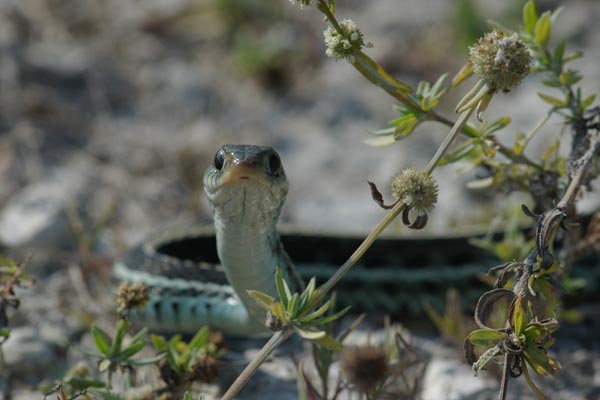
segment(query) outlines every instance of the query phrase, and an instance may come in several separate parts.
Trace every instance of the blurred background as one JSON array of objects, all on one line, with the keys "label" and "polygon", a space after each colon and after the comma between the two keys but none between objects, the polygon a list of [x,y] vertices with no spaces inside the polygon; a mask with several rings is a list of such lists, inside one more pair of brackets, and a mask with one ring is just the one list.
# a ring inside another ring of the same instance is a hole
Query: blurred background
[{"label": "blurred background", "polygon": [[[391,147],[373,148],[364,143],[372,130],[384,128],[395,116],[393,99],[369,83],[345,62],[325,57],[322,36],[325,25],[315,9],[301,8],[283,0],[147,0],[143,1],[47,0],[0,1],[0,242],[8,246],[61,246],[72,230],[65,215],[76,214],[86,228],[103,222],[124,247],[167,225],[209,220],[211,215],[201,189],[201,176],[220,145],[227,142],[272,145],[281,153],[291,186],[281,221],[305,229],[366,233],[384,213],[371,200],[366,181],[373,179],[389,197],[388,182],[396,171],[408,165],[424,166],[447,131],[439,124],[423,124],[414,135]],[[374,47],[367,52],[392,73],[414,86],[421,80],[435,81],[444,72],[455,73],[466,61],[467,46],[488,29],[487,19],[517,28],[522,1],[454,0],[386,0],[368,1],[338,1],[338,18],[353,18]],[[497,211],[487,191],[467,191],[463,184],[475,175],[458,174],[454,165],[437,170],[441,199],[426,233],[439,235],[471,224],[486,223]],[[583,50],[585,57],[574,65],[582,70],[588,93],[600,91],[599,1],[569,1],[557,25],[555,37],[567,39],[571,50]],[[532,75],[523,86],[506,96],[497,96],[486,118],[510,115],[514,122],[498,136],[509,143],[516,130],[528,131],[548,109],[530,87],[540,78]],[[559,1],[537,1],[538,11],[558,6]],[[549,124],[543,140],[561,132],[561,126]],[[463,94],[459,89],[445,105],[451,118],[453,102]],[[598,203],[598,195],[589,199],[592,208]],[[393,233],[407,234],[398,224]]]},{"label": "blurred background", "polygon": [[[109,285],[98,280],[86,284],[86,277],[109,276],[112,260],[150,233],[172,226],[210,221],[210,210],[202,192],[202,175],[222,143],[273,145],[280,153],[291,185],[281,222],[300,230],[362,235],[369,231],[384,213],[372,200],[366,181],[375,181],[388,199],[390,178],[403,166],[425,166],[448,130],[433,123],[421,125],[413,135],[390,147],[376,148],[364,144],[371,131],[382,129],[395,117],[393,99],[359,75],[349,64],[326,57],[322,33],[326,26],[317,10],[300,7],[284,0],[0,0],[0,252],[23,259],[32,256],[28,269],[42,284],[22,296],[22,306],[11,318],[13,343],[6,350],[15,374],[30,377],[30,385],[64,368],[65,340],[78,340],[101,310],[86,288],[110,302]],[[524,1],[460,0],[337,0],[337,18],[352,18],[374,47],[366,52],[397,77],[415,87],[420,80],[434,81],[443,73],[455,74],[465,62],[468,46],[489,29],[488,19],[517,29]],[[465,188],[466,182],[477,177],[477,170],[466,173],[455,164],[435,170],[441,197],[422,235],[448,235],[471,228],[484,232],[515,198]],[[537,0],[538,12],[566,6],[553,30],[553,40],[567,39],[568,51],[583,51],[585,57],[570,65],[584,73],[581,85],[588,94],[600,92],[600,2],[596,0]],[[485,116],[489,121],[509,114],[513,123],[497,135],[509,145],[517,131],[528,132],[549,108],[536,94],[539,76],[532,75],[511,94],[496,96]],[[577,344],[562,350],[570,355],[569,389],[592,381],[595,359]],[[536,139],[544,143],[564,133],[560,124],[552,119]],[[450,94],[442,105],[446,116],[454,118],[453,106],[467,87]],[[598,209],[600,194],[589,193],[580,208],[588,213]],[[387,233],[415,236],[398,222]],[[456,363],[469,381],[473,383],[470,368],[456,357]]]}]

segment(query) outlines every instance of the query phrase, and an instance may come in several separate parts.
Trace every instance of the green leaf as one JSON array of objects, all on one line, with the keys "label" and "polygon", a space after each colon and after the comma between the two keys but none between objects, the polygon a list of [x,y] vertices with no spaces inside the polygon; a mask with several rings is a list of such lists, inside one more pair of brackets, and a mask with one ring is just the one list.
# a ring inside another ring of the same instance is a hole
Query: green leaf
[{"label": "green leaf", "polygon": [[271,305],[270,310],[271,314],[276,317],[283,322],[287,322],[288,320],[285,315],[285,311],[281,302],[275,302]]},{"label": "green leaf", "polygon": [[118,321],[114,339],[112,345],[111,350],[111,354],[114,355],[120,350],[122,343],[123,340],[127,332],[127,323],[126,321],[122,319]]},{"label": "green leaf", "polygon": [[549,376],[554,376],[560,369],[560,364],[555,360],[548,356],[545,351],[541,349],[536,346],[530,346],[525,350],[523,354],[526,360],[535,372],[540,375]]},{"label": "green leaf", "polygon": [[150,339],[155,349],[159,351],[165,351],[168,345],[164,337],[159,335],[151,334]]},{"label": "green leaf", "polygon": [[395,126],[394,140],[398,140],[407,136],[414,131],[420,121],[415,114],[408,114],[389,123]]},{"label": "green leaf", "polygon": [[489,347],[494,346],[506,338],[507,334],[503,332],[493,330],[485,329],[478,329],[471,332],[468,336],[469,342],[475,346]]},{"label": "green leaf", "polygon": [[263,308],[268,311],[269,310],[271,305],[275,300],[274,298],[268,295],[258,291],[254,290],[247,290],[248,295],[259,305]]},{"label": "green leaf", "polygon": [[[376,147],[382,147],[391,145],[397,142],[398,141],[394,138],[395,137],[391,135],[389,136],[383,136],[375,138],[367,139],[366,138],[365,143],[371,146]],[[389,128],[392,129],[395,131],[395,128]]]},{"label": "green leaf", "polygon": [[276,283],[278,294],[280,298],[282,304],[287,310],[288,303],[291,296],[291,292],[281,273],[280,267],[276,267]]},{"label": "green leaf", "polygon": [[522,304],[522,297],[517,297],[514,304],[513,318],[512,319],[513,325],[513,329],[516,335],[519,336],[524,332],[527,322],[527,317],[526,312]]},{"label": "green leaf", "polygon": [[433,96],[438,97],[439,92],[443,83],[447,77],[448,73],[441,75],[438,79],[433,85],[430,91]]},{"label": "green leaf", "polygon": [[559,75],[559,79],[560,83],[564,86],[571,86],[579,82],[582,78],[582,77],[577,71],[569,70],[564,72]]},{"label": "green leaf", "polygon": [[529,373],[528,368],[526,363],[522,363],[523,374],[527,382],[531,389],[535,392],[538,399],[542,400],[546,400],[546,398],[542,391],[537,387],[531,378],[530,374]]},{"label": "green leaf", "polygon": [[505,116],[507,117],[502,117],[498,119],[489,125],[484,131],[483,136],[486,136],[504,128],[509,125],[511,121],[511,117]]},{"label": "green leaf", "polygon": [[566,106],[565,100],[561,100],[551,96],[541,93],[537,92],[538,96],[543,100],[551,105],[555,106],[556,107],[562,108]]},{"label": "green leaf", "polygon": [[131,342],[144,341],[146,341],[145,340],[147,333],[148,328],[142,328],[137,334],[132,337]]},{"label": "green leaf", "polygon": [[523,333],[528,344],[533,344],[540,341],[546,333],[546,331],[541,324],[537,323],[531,323],[524,329]]},{"label": "green leaf", "polygon": [[564,40],[562,41],[556,45],[554,52],[554,59],[557,65],[563,64],[563,60],[566,47],[566,43]]},{"label": "green leaf", "polygon": [[102,373],[110,368],[112,364],[110,360],[106,359],[105,359],[101,361],[100,362],[98,365],[98,371]]},{"label": "green leaf", "polygon": [[475,141],[479,139],[469,139],[461,144],[454,150],[447,154],[438,162],[438,166],[446,165],[460,160],[465,157],[475,149]]},{"label": "green leaf", "polygon": [[318,339],[314,340],[318,345],[326,349],[333,351],[338,351],[342,349],[343,347],[341,343],[340,343],[330,336],[326,334],[326,335]]},{"label": "green leaf", "polygon": [[357,51],[350,60],[351,64],[368,79],[368,80],[392,94],[398,93],[399,94],[408,94],[412,92],[412,88],[408,85],[399,81],[385,71],[381,66],[361,51]]},{"label": "green leaf", "polygon": [[199,349],[203,347],[208,343],[209,333],[209,327],[205,326],[198,331],[193,338],[189,343],[188,347]]},{"label": "green leaf", "polygon": [[514,154],[519,155],[523,153],[526,136],[523,132],[518,131],[515,135],[515,142],[513,148]]},{"label": "green leaf", "polygon": [[469,189],[483,189],[488,188],[492,186],[494,182],[494,178],[495,177],[491,176],[485,178],[473,180],[466,183],[466,187]]},{"label": "green leaf", "polygon": [[469,77],[472,73],[472,67],[471,63],[468,63],[464,65],[454,77],[450,85],[452,88],[457,86]]},{"label": "green leaf", "polygon": [[550,38],[551,24],[550,15],[547,11],[541,15],[541,16],[537,21],[535,25],[535,38],[536,42],[540,47],[544,47],[548,42]]},{"label": "green leaf", "polygon": [[326,301],[321,307],[311,313],[308,314],[301,319],[304,321],[309,321],[321,316],[322,315],[328,310],[331,305],[331,300]]},{"label": "green leaf", "polygon": [[73,386],[77,390],[81,391],[90,388],[102,388],[106,386],[106,383],[92,378],[87,377],[75,376],[68,376],[62,381],[66,384]]},{"label": "green leaf", "polygon": [[170,339],[168,345],[167,352],[169,359],[169,363],[173,369],[179,369],[181,364],[180,361],[180,353],[177,345],[181,342],[181,335],[177,334]]},{"label": "green leaf", "polygon": [[393,135],[395,132],[395,127],[391,127],[387,128],[374,131],[369,131],[369,133],[374,135],[381,136]]},{"label": "green leaf", "polygon": [[12,259],[6,257],[0,256],[0,267],[7,267],[5,268],[0,269],[0,271],[8,273],[10,273],[5,271],[7,271],[14,272],[18,267],[17,263]]},{"label": "green leaf", "polygon": [[163,359],[166,355],[164,353],[154,357],[141,359],[137,360],[128,360],[127,363],[134,366],[142,366],[147,365],[154,364]]},{"label": "green leaf", "polygon": [[537,20],[537,15],[535,7],[535,4],[533,0],[529,0],[523,7],[523,19],[524,27],[525,31],[532,35],[533,35]]},{"label": "green leaf", "polygon": [[581,108],[584,110],[588,109],[594,102],[596,98],[596,94],[592,94],[585,98],[581,103]]},{"label": "green leaf", "polygon": [[143,349],[146,345],[145,341],[141,340],[143,341],[138,340],[138,341],[131,342],[126,348],[119,353],[119,358],[124,361],[129,359],[131,357],[136,354]]},{"label": "green leaf", "polygon": [[287,308],[288,314],[290,319],[295,319],[298,313],[299,296],[298,293],[294,293],[291,297]]},{"label": "green leaf", "polygon": [[317,319],[313,319],[313,320],[309,322],[313,325],[322,325],[333,321],[339,318],[340,318],[348,312],[351,308],[351,306],[347,306],[347,307],[337,312],[322,318]]},{"label": "green leaf", "polygon": [[102,354],[106,356],[110,356],[111,352],[111,348],[110,344],[112,340],[110,336],[104,331],[94,324],[91,329],[92,336],[96,347],[100,352]]},{"label": "green leaf", "polygon": [[557,77],[551,77],[548,79],[542,80],[542,83],[547,86],[555,88],[558,88],[562,86],[562,85],[558,79]]},{"label": "green leaf", "polygon": [[309,340],[314,340],[319,339],[325,336],[327,332],[323,331],[316,331],[304,329],[300,328],[301,327],[294,326],[293,328],[295,332],[301,336],[303,338]]},{"label": "green leaf", "polygon": [[503,351],[498,347],[496,346],[491,348],[490,348],[480,356],[478,360],[472,366],[475,376],[491,361],[498,355]]},{"label": "green leaf", "polygon": [[307,292],[308,297],[312,297],[316,287],[316,278],[313,276],[310,280],[305,290],[306,294]]}]

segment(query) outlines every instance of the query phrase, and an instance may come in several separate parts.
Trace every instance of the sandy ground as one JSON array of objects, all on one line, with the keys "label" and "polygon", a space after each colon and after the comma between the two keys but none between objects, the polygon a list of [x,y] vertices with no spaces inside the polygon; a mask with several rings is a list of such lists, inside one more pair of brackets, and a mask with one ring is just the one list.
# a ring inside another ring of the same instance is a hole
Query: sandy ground
[{"label": "sandy ground", "polygon": [[[169,225],[210,220],[210,212],[201,192],[201,176],[220,144],[239,143],[273,145],[281,154],[291,185],[281,222],[306,230],[366,234],[384,213],[372,202],[366,181],[373,180],[383,189],[397,170],[410,165],[424,166],[448,130],[440,125],[424,124],[415,134],[394,146],[379,149],[365,145],[369,131],[383,128],[394,116],[392,99],[358,75],[348,64],[325,57],[322,39],[323,22],[315,10],[300,10],[288,2],[241,1],[249,7],[218,8],[206,0],[149,1],[91,0],[0,0],[0,240],[6,253],[20,257],[34,252],[31,270],[41,283],[37,295],[24,300],[21,315],[15,315],[14,323],[21,328],[42,315],[49,320],[41,328],[47,340],[78,331],[80,320],[68,319],[82,308],[64,303],[77,271],[69,266],[91,263],[105,274],[110,260],[147,235]],[[369,2],[338,0],[338,15],[354,19],[375,47],[368,52],[401,79],[413,85],[424,79],[432,81],[445,72],[455,73],[462,64],[465,47],[455,40],[466,21],[456,16],[452,3],[442,0],[381,0]],[[424,234],[440,235],[474,226],[485,230],[493,215],[515,197],[494,196],[484,191],[468,191],[464,185],[474,174],[461,174],[452,166],[436,170],[441,199]],[[587,93],[600,92],[600,24],[600,3],[593,0],[569,1],[557,25],[555,36],[570,39],[574,50],[584,50],[585,58],[572,64],[585,75],[582,85]],[[535,93],[539,76],[531,76],[517,91],[495,99],[486,118],[510,115],[513,122],[499,137],[508,144],[516,131],[530,130],[548,109]],[[600,383],[598,361],[587,353],[564,351],[568,364],[581,365],[581,374],[564,383],[555,398],[591,399]],[[515,25],[515,20],[508,17],[519,8],[485,0],[474,2],[483,19],[491,18]],[[531,148],[533,154],[552,137],[560,135],[560,127],[552,120]],[[582,204],[583,211],[595,211],[600,203],[598,192],[587,195]],[[290,389],[289,399],[296,395],[291,371],[276,390]],[[81,250],[85,235],[100,225],[94,245]],[[455,398],[493,399],[493,389],[482,392]],[[571,392],[577,383],[586,382],[591,394]],[[395,235],[411,234],[398,223],[388,231]],[[443,107],[449,111],[462,92],[452,94]],[[51,364],[56,356],[54,347],[45,348]],[[72,227],[82,226],[74,241]],[[246,47],[258,45],[250,58]],[[460,369],[458,361],[444,370]],[[263,382],[271,382],[274,376],[267,374]],[[65,321],[65,306],[71,314]],[[24,332],[35,337],[42,333]]]}]

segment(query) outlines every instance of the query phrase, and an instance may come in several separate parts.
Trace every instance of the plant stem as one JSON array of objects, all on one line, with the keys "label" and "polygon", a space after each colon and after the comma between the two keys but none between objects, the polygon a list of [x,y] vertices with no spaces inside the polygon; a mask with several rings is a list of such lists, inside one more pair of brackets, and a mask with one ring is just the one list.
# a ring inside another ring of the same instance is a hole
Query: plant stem
[{"label": "plant stem", "polygon": [[[357,263],[390,223],[406,208],[406,203],[399,201],[388,212],[368,235],[354,252],[347,260],[334,274],[328,281],[319,288],[319,295],[314,298],[307,308],[307,310],[311,310],[319,304],[327,294],[352,267]],[[426,174],[431,174],[440,160],[446,152],[454,139],[460,131],[474,110],[470,109],[462,113],[430,161],[425,170]]]},{"label": "plant stem", "polygon": [[261,365],[270,355],[275,349],[292,335],[293,329],[285,328],[282,330],[274,333],[268,341],[254,357],[251,361],[236,379],[220,400],[231,400],[235,398],[240,391]]},{"label": "plant stem", "polygon": [[[354,252],[326,283],[319,288],[319,294],[315,296],[306,308],[306,312],[309,312],[317,306],[347,272],[357,263],[390,223],[406,208],[406,204],[402,202],[397,202],[379,222]],[[274,350],[282,343],[290,337],[293,332],[290,328],[274,333],[267,343],[266,343],[229,388],[222,398],[222,400],[229,400],[234,398],[244,386],[259,367]],[[440,146],[426,168],[426,172],[429,174],[434,170],[437,164],[449,147],[454,139],[473,111],[473,108],[463,112],[448,134],[444,141]]]},{"label": "plant stem", "polygon": [[4,386],[0,386],[1,392],[0,392],[5,400],[12,400],[12,375],[10,370],[7,365],[2,347],[2,343],[0,343],[0,370],[4,376],[5,381]]},{"label": "plant stem", "polygon": [[473,112],[474,108],[470,108],[461,113],[461,114],[442,143],[438,148],[436,152],[430,161],[424,171],[429,175],[430,175],[446,152],[453,141],[457,135],[462,129],[466,122]]},{"label": "plant stem", "polygon": [[504,358],[504,363],[503,368],[502,377],[498,399],[499,400],[505,400],[506,398],[508,386],[509,374],[509,353],[505,353]]}]

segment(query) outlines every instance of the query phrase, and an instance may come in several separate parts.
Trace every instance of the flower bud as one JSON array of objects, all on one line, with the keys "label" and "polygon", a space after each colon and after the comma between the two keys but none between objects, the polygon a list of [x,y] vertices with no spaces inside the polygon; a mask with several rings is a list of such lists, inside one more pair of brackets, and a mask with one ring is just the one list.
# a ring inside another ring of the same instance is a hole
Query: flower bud
[{"label": "flower bud", "polygon": [[424,172],[414,167],[410,167],[399,172],[393,179],[391,184],[393,197],[405,203],[409,208],[425,212],[433,209],[437,201],[437,194],[438,190],[437,185],[434,179]]},{"label": "flower bud", "polygon": [[470,60],[474,73],[485,82],[492,92],[500,91],[507,92],[517,86],[521,81],[530,71],[531,55],[525,45],[519,40],[517,33],[509,34],[496,29],[479,39],[478,43],[469,48]]},{"label": "flower bud", "polygon": [[342,32],[340,32],[334,27],[330,27],[324,31],[324,39],[327,47],[326,54],[330,57],[334,57],[339,60],[347,57],[351,57],[355,52],[361,50],[365,45],[363,35],[352,20],[348,19],[345,19],[339,22]]}]

